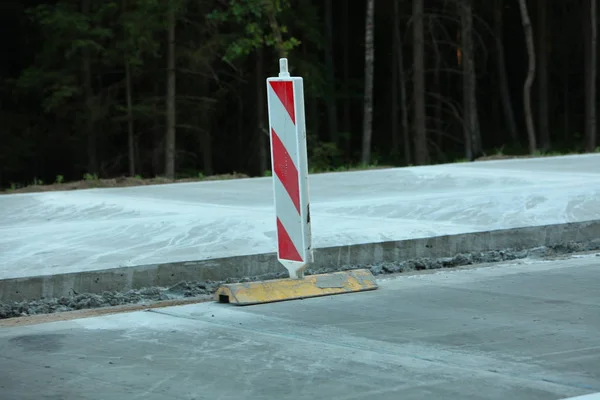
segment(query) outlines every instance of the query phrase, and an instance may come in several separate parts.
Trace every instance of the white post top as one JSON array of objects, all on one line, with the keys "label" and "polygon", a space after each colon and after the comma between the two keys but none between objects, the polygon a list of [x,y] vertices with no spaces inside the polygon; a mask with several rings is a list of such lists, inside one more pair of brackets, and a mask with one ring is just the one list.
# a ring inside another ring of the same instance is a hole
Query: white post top
[{"label": "white post top", "polygon": [[288,62],[287,58],[281,58],[279,61],[280,68],[279,77],[282,78],[286,78],[290,77],[290,74],[288,70]]}]

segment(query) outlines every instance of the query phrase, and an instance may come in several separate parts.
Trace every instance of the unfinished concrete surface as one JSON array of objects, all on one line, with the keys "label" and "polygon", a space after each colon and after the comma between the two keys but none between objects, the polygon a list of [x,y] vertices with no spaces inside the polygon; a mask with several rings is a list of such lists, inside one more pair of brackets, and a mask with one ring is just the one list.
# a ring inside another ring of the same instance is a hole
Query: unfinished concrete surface
[{"label": "unfinished concrete surface", "polygon": [[224,304],[210,303],[38,325],[0,329],[0,392],[3,398],[14,400],[61,399],[103,400],[122,399],[316,399],[487,399],[552,400],[600,392],[600,267],[600,258],[592,254],[545,262],[524,261],[487,267],[380,278],[378,291],[240,308]]},{"label": "unfinished concrete surface", "polygon": [[[230,257],[205,261],[161,264],[122,268],[0,280],[0,319],[15,316],[124,304],[185,296],[195,296],[209,294],[220,283],[244,282],[288,277],[286,273],[278,262],[275,254]],[[370,243],[317,249],[314,263],[307,269],[307,274],[322,273],[359,268],[369,268],[375,275],[418,270],[435,269],[527,258],[541,258],[600,249],[600,221],[584,221],[571,223],[442,236],[380,243]]]},{"label": "unfinished concrete surface", "polygon": [[[0,279],[50,275],[133,266],[203,260],[235,256],[275,252],[275,237],[271,180],[262,178],[239,180],[123,188],[25,194],[0,196]],[[496,161],[317,175],[310,176],[311,210],[314,246],[319,248],[427,237],[596,219],[600,213],[600,155],[591,155]]]},{"label": "unfinished concrete surface", "polygon": [[579,396],[575,397],[571,397],[563,400],[600,400],[600,392],[596,393],[595,393]]}]

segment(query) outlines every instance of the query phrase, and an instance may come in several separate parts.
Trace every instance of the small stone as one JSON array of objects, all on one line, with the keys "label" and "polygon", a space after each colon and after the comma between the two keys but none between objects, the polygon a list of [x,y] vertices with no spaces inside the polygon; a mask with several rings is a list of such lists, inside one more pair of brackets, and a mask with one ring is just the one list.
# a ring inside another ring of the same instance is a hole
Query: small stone
[{"label": "small stone", "polygon": [[372,266],[371,265],[370,270],[373,275],[379,275],[384,273],[384,270],[382,266],[381,265],[375,265],[377,266]]}]

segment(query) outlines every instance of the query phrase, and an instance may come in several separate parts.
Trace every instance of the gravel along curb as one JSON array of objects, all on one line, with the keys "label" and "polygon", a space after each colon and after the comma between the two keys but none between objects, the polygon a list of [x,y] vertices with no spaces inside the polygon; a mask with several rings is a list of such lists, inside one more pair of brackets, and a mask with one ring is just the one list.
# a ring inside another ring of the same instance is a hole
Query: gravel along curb
[{"label": "gravel along curb", "polygon": [[[207,299],[213,294],[221,283],[230,283],[280,278],[285,277],[286,272],[236,279],[229,279],[222,281],[183,281],[169,287],[150,287],[125,291],[108,291],[101,293],[82,293],[56,298],[48,298],[30,301],[8,302],[0,303],[0,319],[4,319],[34,315],[100,308],[181,299]],[[307,275],[362,268],[369,268],[374,275],[379,275],[415,271],[448,268],[523,259],[542,259],[577,253],[600,250],[600,238],[578,242],[572,241],[556,245],[535,247],[528,249],[508,249],[479,252],[469,252],[456,254],[451,257],[422,257],[394,262],[383,262],[375,264],[367,264],[345,265],[333,268],[323,268],[308,270]]]},{"label": "gravel along curb", "polygon": [[[0,279],[0,303],[27,302],[43,299],[57,299],[77,297],[81,294],[102,294],[107,292],[126,293],[133,291],[131,296],[135,299],[139,297],[154,298],[159,295],[154,291],[146,293],[147,288],[159,288],[160,296],[171,295],[165,291],[183,282],[203,282],[204,286],[229,280],[252,279],[266,279],[285,275],[285,271],[278,262],[276,253],[266,253],[207,259],[110,268],[99,270],[83,270],[72,272],[59,272],[49,275],[27,276]],[[375,266],[375,273],[382,273],[385,269],[400,270],[411,267],[414,260],[429,259],[442,263],[454,263],[451,259],[458,254],[476,254],[511,249],[515,252],[542,246],[557,246],[572,242],[584,243],[600,238],[600,220],[578,222],[474,232],[403,240],[344,245],[315,249],[315,261],[310,267],[316,271],[336,271],[350,268],[354,265]],[[108,302],[119,302],[118,298],[110,298]],[[413,268],[425,268],[415,264]],[[88,300],[93,303],[97,300]]]}]

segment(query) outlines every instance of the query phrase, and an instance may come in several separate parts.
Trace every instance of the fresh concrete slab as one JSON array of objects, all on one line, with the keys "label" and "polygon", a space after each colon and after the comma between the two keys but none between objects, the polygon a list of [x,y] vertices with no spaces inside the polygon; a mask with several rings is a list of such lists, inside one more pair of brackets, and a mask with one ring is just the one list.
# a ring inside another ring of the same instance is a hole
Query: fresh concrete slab
[{"label": "fresh concrete slab", "polygon": [[563,400],[600,400],[600,392],[596,393],[594,393],[586,395],[568,398]]},{"label": "fresh concrete slab", "polygon": [[[146,265],[209,260],[226,257],[271,253],[275,251],[275,237],[271,179],[262,178],[229,181],[175,184],[171,185],[11,195],[0,196],[0,279],[46,276]],[[382,170],[314,175],[310,177],[311,207],[314,247],[323,248],[521,227],[593,220],[600,216],[600,154],[590,155],[495,161]]]},{"label": "fresh concrete slab", "polygon": [[523,261],[477,268],[397,276],[380,279],[377,291],[246,307],[210,303],[68,321],[0,329],[0,393],[3,398],[15,400],[59,399],[63,400],[272,399],[485,399],[554,400],[600,392],[600,258],[593,254],[545,262]]},{"label": "fresh concrete slab", "polygon": [[[259,255],[250,255],[200,261],[137,266],[0,280],[0,319],[13,315],[50,312],[71,307],[76,309],[143,301],[155,301],[167,294],[168,298],[184,296],[200,296],[212,293],[218,283],[287,278],[287,274],[277,260],[276,253]],[[374,275],[381,274],[444,268],[528,258],[541,258],[578,252],[600,250],[600,220],[559,224],[450,235],[388,242],[361,244],[315,249],[315,261],[307,271],[310,275],[368,267]]]}]

